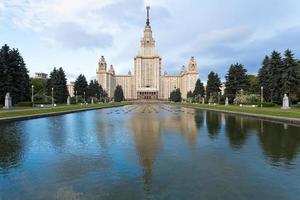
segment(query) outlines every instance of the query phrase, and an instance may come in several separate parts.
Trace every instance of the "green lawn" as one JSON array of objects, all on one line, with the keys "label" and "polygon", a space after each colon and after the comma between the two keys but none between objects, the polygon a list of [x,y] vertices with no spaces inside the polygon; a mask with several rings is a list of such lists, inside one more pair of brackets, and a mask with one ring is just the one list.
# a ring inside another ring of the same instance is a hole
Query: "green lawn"
[{"label": "green lawn", "polygon": [[228,106],[222,105],[214,105],[202,104],[182,103],[176,103],[176,105],[178,105],[196,108],[205,109],[215,110],[232,112],[247,113],[261,115],[275,116],[280,117],[284,117],[300,119],[300,109],[296,108],[285,110],[280,109],[280,107],[265,108],[255,107],[257,108],[247,107],[241,107],[232,105]]},{"label": "green lawn", "polygon": [[0,110],[0,118],[19,117],[35,115],[42,114],[47,114],[51,113],[64,112],[72,111],[85,110],[103,108],[113,107],[127,105],[127,103],[111,103],[107,104],[96,104],[90,105],[92,104],[86,105],[72,105],[66,106],[68,105],[61,105],[56,107],[50,108],[41,108],[17,107],[11,110]]}]

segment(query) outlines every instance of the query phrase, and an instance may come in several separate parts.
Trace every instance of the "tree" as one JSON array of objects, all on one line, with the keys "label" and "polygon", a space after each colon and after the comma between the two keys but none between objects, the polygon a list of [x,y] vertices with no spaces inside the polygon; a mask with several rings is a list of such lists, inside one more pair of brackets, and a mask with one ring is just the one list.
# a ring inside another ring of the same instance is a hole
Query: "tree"
[{"label": "tree", "polygon": [[38,94],[43,95],[46,93],[46,84],[47,80],[38,78],[32,78],[31,81],[31,85],[35,86],[34,87],[34,94]]},{"label": "tree", "polygon": [[286,93],[287,94],[289,95],[290,99],[295,100],[296,100],[297,90],[297,82],[298,84],[297,75],[297,63],[295,59],[294,58],[294,54],[288,48],[285,52],[283,62],[283,69],[281,72],[282,84],[281,95]]},{"label": "tree", "polygon": [[122,86],[118,85],[117,85],[115,90],[114,93],[114,101],[116,102],[120,102],[124,100],[124,96]]},{"label": "tree", "polygon": [[283,100],[281,100],[282,86],[283,86],[281,73],[282,73],[283,68],[283,64],[281,56],[277,51],[273,51],[271,56],[270,65],[270,69],[271,79],[270,83],[271,97],[271,101],[275,103],[279,103]]},{"label": "tree", "polygon": [[188,91],[187,95],[187,99],[193,98],[194,96],[192,91]]},{"label": "tree", "polygon": [[217,73],[214,73],[213,71],[209,73],[208,76],[207,84],[206,89],[207,98],[209,99],[210,98],[214,98],[214,99],[218,98],[218,94],[221,90],[220,91],[221,83],[220,79]]},{"label": "tree", "polygon": [[204,92],[205,92],[203,83],[202,83],[200,79],[199,79],[196,81],[195,88],[192,94],[193,94],[193,97],[197,98],[197,97],[201,96],[199,97],[204,97]]},{"label": "tree", "polygon": [[52,72],[51,72],[48,80],[47,81],[46,86],[47,94],[48,96],[52,96],[52,87],[53,89],[53,96],[55,100],[56,103],[65,103],[67,100],[68,95],[69,97],[67,86],[67,81],[66,76],[64,71],[61,66],[59,69],[54,68]]},{"label": "tree", "polygon": [[242,90],[246,91],[249,89],[249,85],[248,78],[246,73],[247,71],[242,64],[237,63],[231,65],[227,74],[226,77],[225,88],[226,86],[225,92],[230,102],[233,102],[233,100],[235,97],[236,93],[242,89]]},{"label": "tree", "polygon": [[84,75],[80,74],[76,80],[74,84],[74,91],[76,91],[78,96],[84,97],[84,93],[87,92],[88,86],[87,80],[86,79]]},{"label": "tree", "polygon": [[258,77],[254,75],[248,75],[248,81],[250,86],[248,91],[250,92],[248,93],[255,94],[260,94],[260,89]]},{"label": "tree", "polygon": [[177,102],[181,102],[182,100],[181,93],[179,88],[178,88],[174,90],[170,93],[170,101]]},{"label": "tree", "polygon": [[103,93],[103,89],[102,88],[99,84],[98,81],[94,80],[91,80],[88,86],[87,91],[87,97],[92,97],[99,98],[101,97]]},{"label": "tree", "polygon": [[263,95],[265,100],[267,101],[271,101],[271,82],[272,77],[270,71],[270,60],[268,56],[265,56],[265,57],[262,63],[262,67],[259,69],[258,76],[258,80],[261,87],[263,87]]},{"label": "tree", "polygon": [[30,100],[30,81],[27,68],[25,63],[22,57],[17,49],[12,49],[6,44],[0,49],[0,104],[4,104],[5,96],[8,91],[12,97],[13,103],[17,103],[17,102]]}]

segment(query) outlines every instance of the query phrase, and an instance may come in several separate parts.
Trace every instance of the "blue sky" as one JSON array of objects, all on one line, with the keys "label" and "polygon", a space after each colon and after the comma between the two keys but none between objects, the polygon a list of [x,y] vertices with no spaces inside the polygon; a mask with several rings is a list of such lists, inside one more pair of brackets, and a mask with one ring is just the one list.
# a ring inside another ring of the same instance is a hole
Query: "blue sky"
[{"label": "blue sky", "polygon": [[208,73],[212,70],[218,73],[223,79],[230,64],[238,62],[244,64],[250,74],[255,74],[259,68],[263,58],[273,50],[283,51],[288,48],[294,51],[296,57],[300,59],[300,0],[292,0],[184,0],[78,0],[0,0],[0,45],[7,44],[20,50],[26,62],[31,75],[35,72],[44,72],[49,73],[54,66],[64,68],[70,81],[74,80],[81,72],[89,79],[95,78],[97,63],[101,55],[105,56],[109,64],[113,64],[117,74],[126,74],[129,70],[133,70],[133,57],[137,54],[145,23],[145,5],[151,5],[151,23],[156,43],[157,50],[162,58],[162,72],[167,70],[169,74],[179,74],[180,66],[187,65],[191,55],[196,57],[201,80],[206,81]]}]

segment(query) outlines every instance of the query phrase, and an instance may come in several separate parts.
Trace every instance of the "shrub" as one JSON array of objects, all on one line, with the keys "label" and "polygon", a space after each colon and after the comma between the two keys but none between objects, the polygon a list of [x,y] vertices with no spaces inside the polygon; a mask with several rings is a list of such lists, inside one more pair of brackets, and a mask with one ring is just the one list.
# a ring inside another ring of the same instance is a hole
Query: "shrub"
[{"label": "shrub", "polygon": [[260,103],[256,104],[259,106],[257,107],[261,107],[262,104],[262,107],[274,107],[277,105],[275,103],[269,102],[262,102],[264,103]]},{"label": "shrub", "polygon": [[243,94],[243,92],[239,92],[236,96],[234,100],[234,104],[240,104],[253,105],[257,104],[260,100],[260,96],[255,94]]},{"label": "shrub", "polygon": [[299,102],[295,105],[293,106],[296,108],[300,108],[300,102]]},{"label": "shrub", "polygon": [[21,107],[32,107],[32,102],[20,102],[16,104],[16,106]]},{"label": "shrub", "polygon": [[41,94],[37,94],[35,95],[34,96],[34,104],[52,104],[52,97],[45,95]]}]

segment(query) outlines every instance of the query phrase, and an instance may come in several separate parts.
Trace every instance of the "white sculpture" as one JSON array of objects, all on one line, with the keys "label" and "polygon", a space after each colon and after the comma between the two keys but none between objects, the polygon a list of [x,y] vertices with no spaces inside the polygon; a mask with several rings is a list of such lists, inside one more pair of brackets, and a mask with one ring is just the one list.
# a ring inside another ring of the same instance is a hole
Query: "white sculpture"
[{"label": "white sculpture", "polygon": [[92,104],[94,104],[94,98],[92,96],[91,103]]},{"label": "white sculpture", "polygon": [[5,107],[3,108],[7,109],[11,109],[12,107],[12,99],[10,95],[10,93],[6,93],[5,100]]},{"label": "white sculpture", "polygon": [[203,97],[202,98],[202,104],[205,104],[205,101]]},{"label": "white sculpture", "polygon": [[281,109],[290,109],[289,104],[289,100],[287,94],[284,94],[282,105]]},{"label": "white sculpture", "polygon": [[68,96],[67,101],[67,105],[70,105],[70,96]]},{"label": "white sculpture", "polygon": [[227,98],[226,96],[225,102],[225,106],[228,106],[229,104],[228,96]]}]

